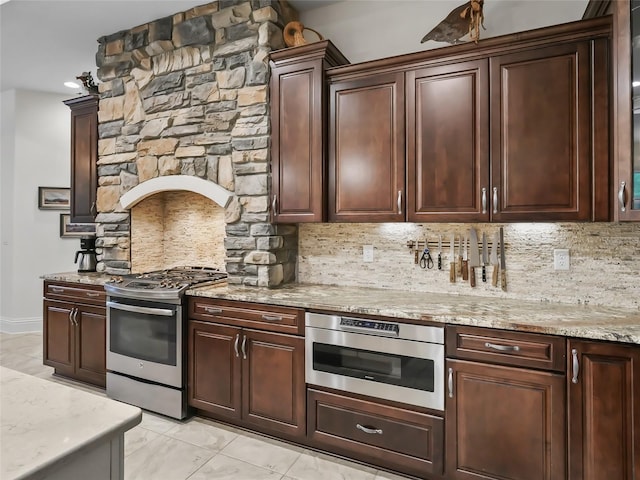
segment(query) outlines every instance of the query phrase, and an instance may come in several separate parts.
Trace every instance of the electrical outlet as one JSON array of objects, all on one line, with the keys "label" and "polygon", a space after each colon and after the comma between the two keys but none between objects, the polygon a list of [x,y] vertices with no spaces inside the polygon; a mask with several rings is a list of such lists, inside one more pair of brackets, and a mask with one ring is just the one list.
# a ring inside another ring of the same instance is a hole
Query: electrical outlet
[{"label": "electrical outlet", "polygon": [[570,270],[570,258],[569,249],[554,249],[554,270]]},{"label": "electrical outlet", "polygon": [[374,249],[373,245],[363,245],[363,262],[373,262],[374,258]]}]

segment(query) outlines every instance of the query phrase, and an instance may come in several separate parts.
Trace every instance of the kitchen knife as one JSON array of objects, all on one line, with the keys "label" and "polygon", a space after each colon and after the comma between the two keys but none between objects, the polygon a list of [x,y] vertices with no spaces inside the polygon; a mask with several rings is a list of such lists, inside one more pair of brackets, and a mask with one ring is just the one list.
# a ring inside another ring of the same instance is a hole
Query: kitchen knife
[{"label": "kitchen knife", "polygon": [[476,230],[473,228],[470,229],[469,239],[470,243],[469,250],[469,278],[471,287],[475,287],[476,281],[475,268],[480,266],[480,260],[478,239]]},{"label": "kitchen knife", "polygon": [[450,281],[451,283],[455,283],[456,279],[455,264],[455,239],[454,235],[451,236],[450,245]]},{"label": "kitchen knife", "polygon": [[438,258],[437,260],[438,270],[442,270],[443,269],[442,262],[442,235],[439,235],[438,242]]},{"label": "kitchen knife", "polygon": [[468,280],[468,254],[467,250],[468,242],[468,238],[466,234],[465,233],[464,240],[463,254],[462,273],[462,278],[464,281]]},{"label": "kitchen knife", "polygon": [[457,267],[457,271],[460,277],[462,277],[462,269],[463,255],[462,248],[463,238],[464,237],[460,236],[459,241],[458,258]]},{"label": "kitchen knife", "polygon": [[495,232],[491,248],[490,258],[490,262],[493,267],[492,276],[492,286],[496,287],[498,283],[499,273],[498,247],[500,239],[499,238],[499,232]]},{"label": "kitchen knife", "polygon": [[483,231],[482,238],[482,280],[485,284],[487,280],[486,277],[486,266],[489,262],[488,261],[488,254],[486,234]]},{"label": "kitchen knife", "polygon": [[501,284],[501,288],[503,291],[507,291],[506,271],[505,254],[504,235],[503,231],[503,227],[500,227],[500,268]]}]

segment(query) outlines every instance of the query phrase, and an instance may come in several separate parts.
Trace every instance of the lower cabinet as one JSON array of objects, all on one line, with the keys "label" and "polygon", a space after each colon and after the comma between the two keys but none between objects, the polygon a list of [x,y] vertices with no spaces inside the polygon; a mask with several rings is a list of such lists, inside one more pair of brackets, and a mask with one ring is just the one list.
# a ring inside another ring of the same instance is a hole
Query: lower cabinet
[{"label": "lower cabinet", "polygon": [[386,468],[423,478],[441,477],[443,471],[444,421],[441,417],[381,404],[375,402],[317,390],[309,388],[308,393],[308,437],[313,446]]},{"label": "lower cabinet", "polygon": [[632,480],[640,476],[640,348],[611,343],[576,340],[570,340],[568,347],[569,373],[568,377],[569,471],[569,480],[598,480],[603,479]]},{"label": "lower cabinet", "polygon": [[44,364],[54,367],[56,373],[99,386],[104,387],[106,383],[106,308],[49,300],[44,300],[43,331]]},{"label": "lower cabinet", "polygon": [[[304,338],[295,335],[198,320],[189,319],[188,371],[188,391],[189,405],[208,415],[262,431],[290,438],[304,438],[306,417],[305,406],[304,356]],[[220,321],[231,320],[221,310],[220,314],[214,314]],[[242,323],[243,319],[237,318],[237,323]]]}]

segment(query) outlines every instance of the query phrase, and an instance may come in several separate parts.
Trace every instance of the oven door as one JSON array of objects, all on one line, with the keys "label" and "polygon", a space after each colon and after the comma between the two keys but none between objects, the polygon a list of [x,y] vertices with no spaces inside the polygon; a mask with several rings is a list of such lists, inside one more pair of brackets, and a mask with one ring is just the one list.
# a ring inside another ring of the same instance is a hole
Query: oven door
[{"label": "oven door", "polygon": [[108,371],[122,374],[178,388],[183,388],[182,342],[183,332],[182,310],[180,305],[176,305],[119,298],[110,298],[107,302],[107,354],[106,363]]},{"label": "oven door", "polygon": [[306,383],[419,406],[436,410],[444,410],[444,345],[317,328],[307,327],[305,332],[306,340],[305,354]]}]

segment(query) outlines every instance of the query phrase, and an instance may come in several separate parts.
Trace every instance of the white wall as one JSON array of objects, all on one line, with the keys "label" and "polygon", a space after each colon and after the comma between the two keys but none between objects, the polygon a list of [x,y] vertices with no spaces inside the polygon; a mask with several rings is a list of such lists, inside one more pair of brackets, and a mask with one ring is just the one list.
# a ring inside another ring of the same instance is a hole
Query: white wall
[{"label": "white wall", "polygon": [[[304,25],[317,31],[335,44],[351,63],[355,63],[446,46],[449,44],[430,41],[421,44],[420,40],[453,9],[463,3],[462,0],[347,0],[300,13],[300,20]],[[486,0],[484,8],[486,30],[481,30],[481,39],[582,19],[588,0]],[[306,31],[305,36],[310,42],[318,38],[312,33]]]},{"label": "white wall", "polygon": [[0,177],[2,194],[2,253],[2,281],[0,285],[0,331],[11,332],[40,330],[42,313],[42,281],[39,277],[45,273],[75,270],[74,252],[79,249],[78,239],[59,238],[59,225],[60,211],[38,209],[38,186],[68,187],[70,183],[70,111],[62,102],[70,97],[53,94],[21,90],[2,92],[2,173]]}]

